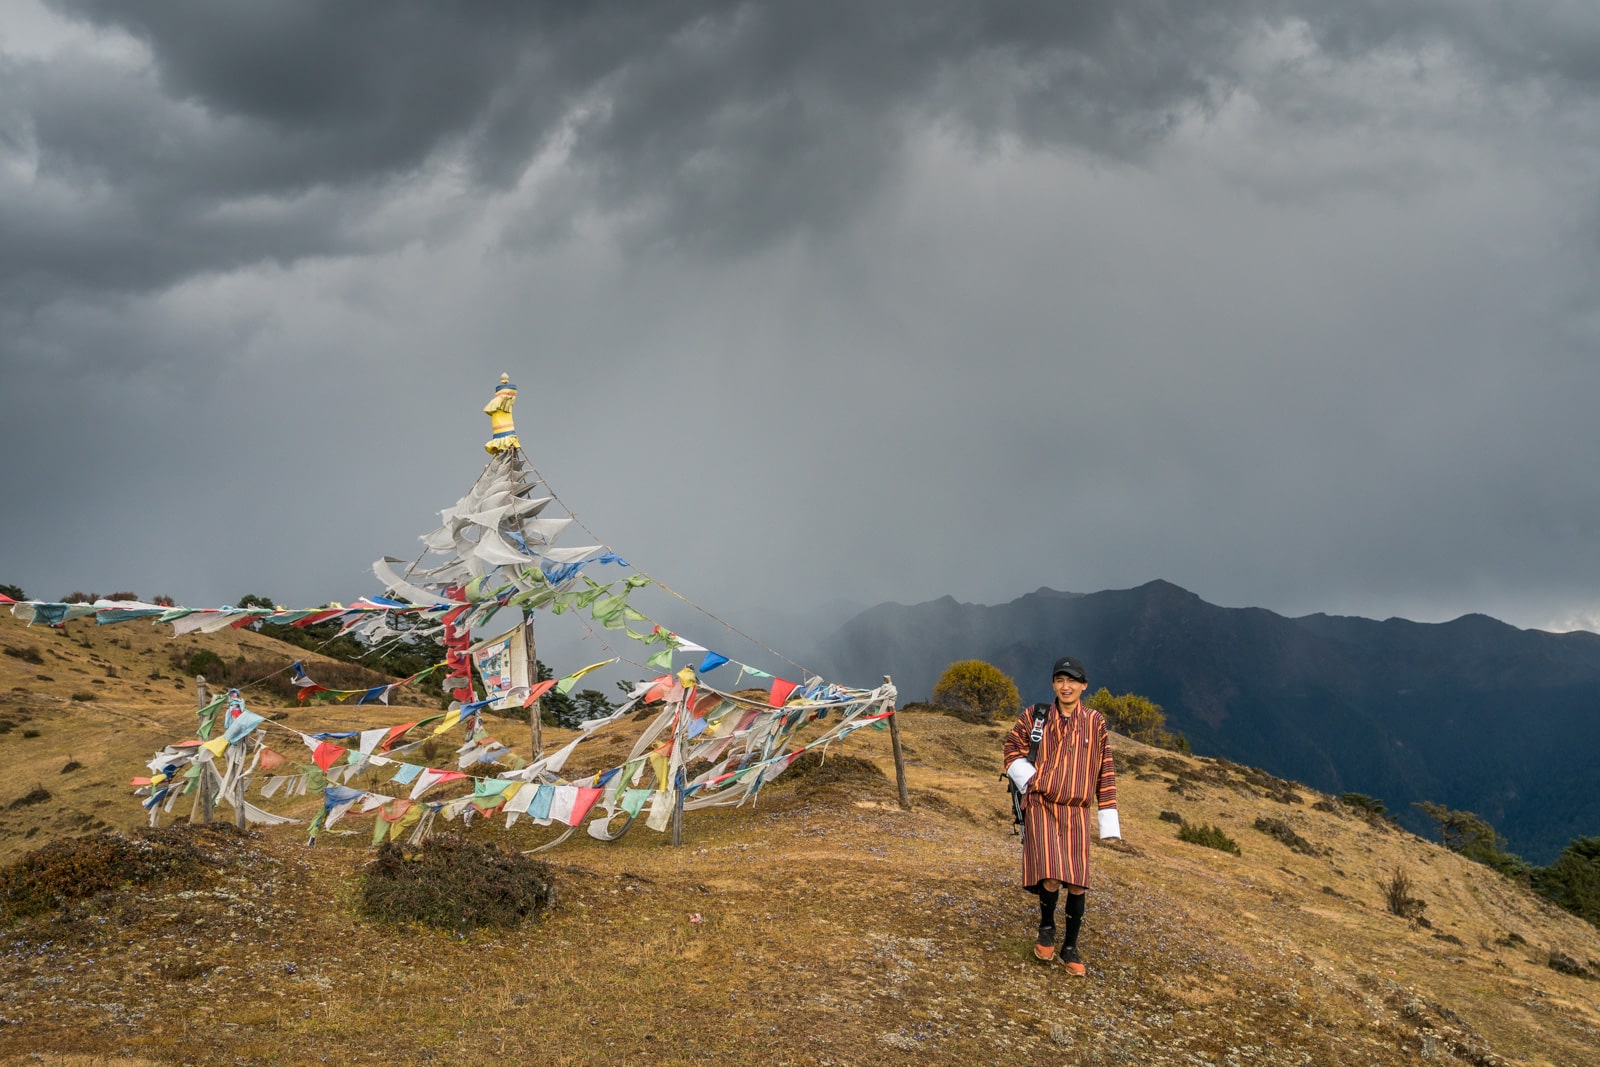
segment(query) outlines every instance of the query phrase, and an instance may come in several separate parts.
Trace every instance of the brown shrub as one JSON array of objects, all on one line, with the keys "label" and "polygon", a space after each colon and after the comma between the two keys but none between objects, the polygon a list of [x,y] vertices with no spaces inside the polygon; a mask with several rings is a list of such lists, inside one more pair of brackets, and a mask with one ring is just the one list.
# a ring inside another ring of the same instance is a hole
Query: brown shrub
[{"label": "brown shrub", "polygon": [[830,789],[848,789],[855,787],[871,790],[887,787],[888,781],[882,771],[871,761],[856,756],[844,755],[825,756],[819,752],[808,752],[795,759],[784,774],[785,779],[800,781],[800,792],[807,794]]},{"label": "brown shrub", "polygon": [[1255,829],[1276,839],[1293,850],[1309,856],[1320,856],[1320,850],[1309,841],[1300,835],[1283,820],[1264,817],[1258,817],[1253,824]]},{"label": "brown shrub", "polygon": [[8,808],[13,809],[35,805],[46,802],[52,799],[52,794],[41,785],[36,785],[34,789],[10,802]]},{"label": "brown shrub", "polygon": [[182,877],[199,871],[209,862],[192,833],[170,828],[162,830],[143,830],[133,836],[104,832],[80,838],[56,841],[26,855],[0,873],[0,911],[10,920],[51,911],[67,902],[88,897],[128,884],[142,884],[166,877]]},{"label": "brown shrub", "polygon": [[1413,884],[1404,868],[1395,868],[1384,887],[1386,907],[1393,914],[1403,918],[1420,920],[1426,906],[1425,902],[1411,895]]},{"label": "brown shrub", "polygon": [[412,922],[462,933],[484,926],[510,927],[554,902],[554,887],[549,866],[529,857],[451,835],[432,837],[409,857],[403,847],[391,841],[380,846],[376,858],[367,865],[362,882],[362,909],[372,919],[394,922]]}]

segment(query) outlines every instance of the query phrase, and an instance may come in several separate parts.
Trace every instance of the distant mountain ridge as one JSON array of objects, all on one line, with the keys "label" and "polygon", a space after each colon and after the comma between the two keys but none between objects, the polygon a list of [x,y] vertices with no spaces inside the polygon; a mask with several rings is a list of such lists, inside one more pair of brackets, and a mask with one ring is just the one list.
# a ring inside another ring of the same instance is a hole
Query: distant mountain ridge
[{"label": "distant mountain ridge", "polygon": [[848,621],[821,651],[835,678],[867,677],[890,672],[907,700],[926,696],[946,664],[961,658],[987,659],[1016,678],[1025,700],[1048,698],[1048,664],[1068,651],[1086,661],[1093,686],[1142,693],[1165,707],[1170,727],[1187,735],[1197,752],[1225,756],[1331,792],[1356,791],[1379,797],[1412,830],[1428,828],[1411,802],[1428,800],[1475,812],[1494,824],[1515,852],[1536,863],[1548,863],[1573,836],[1600,834],[1600,635],[1522,630],[1479,614],[1437,624],[1323,615],[1289,618],[1261,608],[1223,608],[1159,579],[1134,589],[1078,594],[1042,589],[1001,606],[962,604],[949,597],[917,605],[879,604]]}]

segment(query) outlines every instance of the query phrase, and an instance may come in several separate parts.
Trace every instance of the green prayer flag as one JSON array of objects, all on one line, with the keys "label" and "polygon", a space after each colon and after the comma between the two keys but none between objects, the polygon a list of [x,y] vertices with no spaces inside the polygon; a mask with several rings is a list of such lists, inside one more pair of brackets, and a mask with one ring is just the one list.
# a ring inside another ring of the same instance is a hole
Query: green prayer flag
[{"label": "green prayer flag", "polygon": [[198,735],[199,740],[209,740],[217,717],[228,697],[224,694],[217,697],[198,711],[199,724]]},{"label": "green prayer flag", "polygon": [[670,646],[659,650],[647,658],[647,665],[665,670],[670,670],[672,665],[672,656],[673,650]]},{"label": "green prayer flag", "polygon": [[589,588],[576,592],[574,602],[579,607],[587,607],[608,591],[608,586],[600,585],[584,574],[583,579]]},{"label": "green prayer flag", "polygon": [[629,816],[637,816],[651,793],[650,789],[627,789],[624,793],[622,807]]}]

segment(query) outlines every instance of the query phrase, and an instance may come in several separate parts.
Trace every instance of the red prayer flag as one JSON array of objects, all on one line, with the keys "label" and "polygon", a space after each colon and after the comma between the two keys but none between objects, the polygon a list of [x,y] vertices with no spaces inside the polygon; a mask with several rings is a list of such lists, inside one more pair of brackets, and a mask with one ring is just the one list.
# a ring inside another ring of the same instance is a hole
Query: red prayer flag
[{"label": "red prayer flag", "polygon": [[417,721],[391,727],[387,735],[378,746],[378,752],[386,752],[396,740],[413,727],[417,725]]},{"label": "red prayer flag", "polygon": [[577,792],[569,825],[575,826],[582,820],[597,801],[604,790],[597,787],[580,787]]},{"label": "red prayer flag", "polygon": [[347,752],[343,748],[324,741],[320,742],[312,754],[313,760],[325,773]]},{"label": "red prayer flag", "polygon": [[799,688],[799,684],[775,677],[772,683],[769,702],[770,706],[777,708],[783,707],[791,694]]},{"label": "red prayer flag", "polygon": [[558,683],[559,679],[551,679],[539,683],[531,688],[523,706],[528,708],[535,701],[553,689]]},{"label": "red prayer flag", "polygon": [[283,765],[287,761],[285,757],[269,747],[264,745],[260,750],[260,757],[259,766],[262,771],[272,771]]}]

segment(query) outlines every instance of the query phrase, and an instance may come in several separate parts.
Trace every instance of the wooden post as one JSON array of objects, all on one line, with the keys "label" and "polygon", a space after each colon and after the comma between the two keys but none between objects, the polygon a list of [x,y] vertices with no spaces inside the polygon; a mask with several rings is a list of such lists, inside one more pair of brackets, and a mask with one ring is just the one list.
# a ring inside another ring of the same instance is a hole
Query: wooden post
[{"label": "wooden post", "polygon": [[[674,847],[681,846],[682,824],[684,809],[685,755],[681,747],[687,739],[687,722],[689,711],[686,691],[680,698],[680,704],[674,726],[674,740],[673,755],[669,763],[669,772],[672,776],[672,786],[674,793],[674,808],[671,827],[671,842]],[[673,764],[677,765],[675,770],[671,769]]]},{"label": "wooden post", "polygon": [[[537,685],[539,681],[534,629],[532,612],[526,612],[524,616],[524,626],[530,684]],[[542,758],[542,734],[541,701],[536,698],[529,708],[531,745],[535,762]]]},{"label": "wooden post", "polygon": [[192,824],[208,825],[213,815],[215,798],[212,777],[214,771],[210,763],[199,763],[200,770],[196,785],[197,791],[190,818]]},{"label": "wooden post", "polygon": [[[212,791],[211,768],[209,763],[199,764],[201,772],[197,777],[196,787],[197,791],[190,818],[191,826],[197,822],[202,825],[209,824],[214,812],[215,797]],[[196,675],[197,710],[202,711],[211,703],[211,696],[204,675]]]},{"label": "wooden post", "polygon": [[244,772],[244,765],[246,761],[246,751],[242,750],[239,755],[240,771],[237,778],[233,800],[235,807],[235,817],[234,821],[236,828],[242,831],[247,828],[247,822],[245,814],[245,803],[246,779]]},{"label": "wooden post", "polygon": [[[892,750],[895,764],[899,805],[902,810],[911,810],[899,729],[897,711],[891,710],[889,717]],[[885,685],[892,684],[891,676],[884,675]]]}]

